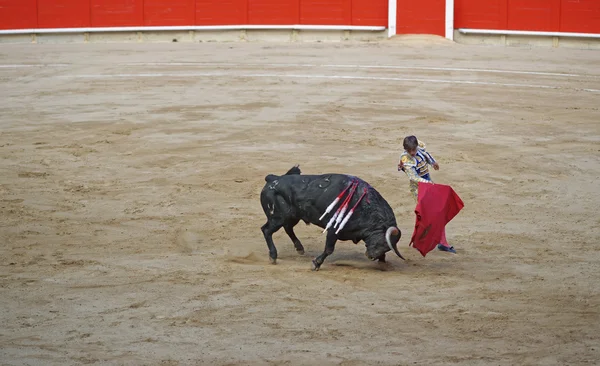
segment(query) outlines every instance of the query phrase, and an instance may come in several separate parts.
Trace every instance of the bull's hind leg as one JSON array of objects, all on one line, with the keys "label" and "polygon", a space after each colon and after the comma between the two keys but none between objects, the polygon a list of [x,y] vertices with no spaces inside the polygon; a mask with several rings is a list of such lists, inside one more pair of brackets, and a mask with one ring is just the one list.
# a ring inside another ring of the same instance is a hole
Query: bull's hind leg
[{"label": "bull's hind leg", "polygon": [[284,224],[274,221],[270,220],[265,224],[261,228],[269,250],[269,259],[272,264],[276,264],[277,256],[277,250],[274,244],[272,237],[273,233],[279,230]]},{"label": "bull's hind leg", "polygon": [[334,252],[336,241],[337,243],[337,237],[335,234],[334,230],[329,230],[327,233],[325,248],[324,252],[319,256],[312,260],[312,267],[313,271],[318,271],[326,258]]},{"label": "bull's hind leg", "polygon": [[283,226],[285,231],[292,241],[296,250],[298,254],[303,255],[304,253],[304,248],[300,241],[295,234],[293,227],[300,221],[298,220],[293,221],[295,222],[288,223]]}]

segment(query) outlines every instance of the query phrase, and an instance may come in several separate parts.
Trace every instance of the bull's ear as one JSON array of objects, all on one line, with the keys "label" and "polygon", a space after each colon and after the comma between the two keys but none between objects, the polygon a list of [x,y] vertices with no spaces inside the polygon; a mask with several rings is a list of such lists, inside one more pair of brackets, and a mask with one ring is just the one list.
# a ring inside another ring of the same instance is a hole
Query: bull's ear
[{"label": "bull's ear", "polygon": [[301,173],[301,169],[300,171],[299,165],[295,165],[295,166],[291,168],[291,169],[287,171],[285,175],[300,175]]}]

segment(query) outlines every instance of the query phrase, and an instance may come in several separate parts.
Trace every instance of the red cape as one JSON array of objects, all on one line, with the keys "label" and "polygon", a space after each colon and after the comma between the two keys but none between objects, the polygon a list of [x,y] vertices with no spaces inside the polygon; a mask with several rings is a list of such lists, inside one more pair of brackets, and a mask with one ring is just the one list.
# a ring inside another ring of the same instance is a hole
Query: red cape
[{"label": "red cape", "polygon": [[425,183],[418,182],[418,201],[415,210],[416,218],[416,222],[410,245],[415,248],[424,256],[436,247],[438,243],[445,242],[445,225],[455,217],[464,206],[463,202],[450,186],[446,185]]}]

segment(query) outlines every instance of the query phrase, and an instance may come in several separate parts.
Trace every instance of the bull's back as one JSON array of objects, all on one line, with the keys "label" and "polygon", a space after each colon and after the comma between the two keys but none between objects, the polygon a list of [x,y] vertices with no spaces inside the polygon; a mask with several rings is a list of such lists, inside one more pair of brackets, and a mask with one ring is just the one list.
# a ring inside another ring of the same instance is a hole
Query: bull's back
[{"label": "bull's back", "polygon": [[[279,213],[284,212],[288,219],[298,219],[319,226],[324,227],[335,212],[341,206],[352,190],[352,183],[356,182],[357,186],[349,204],[349,209],[357,202],[364,189],[367,189],[368,193],[363,202],[361,202],[356,216],[368,215],[373,219],[368,221],[378,222],[385,227],[396,225],[394,213],[387,201],[372,187],[368,183],[357,177],[343,174],[332,173],[317,175],[293,175],[269,176],[261,194],[261,201],[265,201],[263,197],[272,202],[277,202]],[[345,189],[346,191],[332,211],[321,220],[319,220],[328,207]],[[266,208],[264,202],[262,208]]]},{"label": "bull's back", "polygon": [[[363,192],[367,193],[358,205],[354,216],[355,220],[352,220],[354,224],[371,226],[371,224],[387,229],[388,227],[397,225],[395,216],[393,210],[389,204],[377,190],[366,182],[358,177],[340,174],[329,174],[325,175],[315,176],[308,186],[305,191],[305,197],[300,196],[299,201],[314,208],[314,212],[308,217],[312,223],[326,225],[330,218],[343,203],[346,198],[351,194],[352,196],[348,203],[347,211],[356,205]],[[345,190],[344,194],[329,214],[321,221],[318,220],[332,202]],[[357,184],[353,193],[352,194],[353,183]],[[349,222],[347,226],[350,229],[353,225]]]},{"label": "bull's back", "polygon": [[[329,205],[336,199],[341,192],[352,184],[353,178],[343,174],[324,174],[322,175],[286,176],[281,177],[279,181],[279,190],[284,196],[286,200],[299,217],[298,219],[320,226],[326,225],[327,220],[320,221],[319,219],[326,210]],[[351,190],[347,190],[346,194],[342,198],[336,207],[333,212],[340,206]],[[359,185],[356,190],[358,192],[363,189],[359,187],[365,184],[361,180],[355,178]]]}]

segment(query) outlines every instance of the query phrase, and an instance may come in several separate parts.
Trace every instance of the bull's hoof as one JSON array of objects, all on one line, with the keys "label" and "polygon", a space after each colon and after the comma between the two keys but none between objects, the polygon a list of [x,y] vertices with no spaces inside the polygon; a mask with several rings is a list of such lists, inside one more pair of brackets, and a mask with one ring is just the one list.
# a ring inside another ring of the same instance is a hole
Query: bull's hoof
[{"label": "bull's hoof", "polygon": [[269,259],[270,263],[275,265],[277,261],[277,259],[275,258],[269,257]]},{"label": "bull's hoof", "polygon": [[295,242],[294,243],[294,247],[296,251],[299,255],[304,255],[304,248],[302,244],[298,241],[297,241]]},{"label": "bull's hoof", "polygon": [[318,271],[320,269],[320,265],[314,260],[312,262],[312,271]]}]

